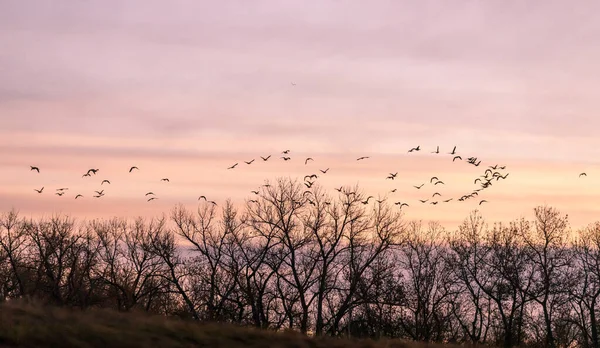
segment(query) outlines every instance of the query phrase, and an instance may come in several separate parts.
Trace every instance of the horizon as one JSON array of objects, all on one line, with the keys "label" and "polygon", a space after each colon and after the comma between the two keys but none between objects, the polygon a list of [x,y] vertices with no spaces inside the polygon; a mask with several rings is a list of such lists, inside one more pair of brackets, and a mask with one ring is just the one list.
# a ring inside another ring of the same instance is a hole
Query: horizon
[{"label": "horizon", "polygon": [[[576,6],[560,1],[529,3],[497,1],[421,2],[401,3],[381,1],[369,5],[361,1],[287,2],[270,1],[244,2],[173,1],[169,3],[137,0],[118,5],[95,1],[61,4],[40,0],[34,8],[18,1],[0,2],[0,142],[0,214],[14,208],[24,216],[36,217],[62,213],[81,219],[152,216],[169,211],[180,202],[188,208],[195,207],[201,194],[221,205],[229,197],[239,207],[264,180],[318,174],[317,181],[333,196],[335,187],[357,185],[368,195],[388,195],[390,202],[403,201],[411,205],[403,210],[407,219],[439,221],[451,231],[473,210],[479,209],[488,222],[532,218],[534,206],[547,204],[567,214],[574,230],[600,220],[600,206],[594,203],[600,192],[600,139],[595,135],[600,127],[600,95],[596,87],[600,81],[600,24],[594,18],[600,3],[585,0]],[[457,198],[479,187],[472,181],[495,164],[506,165],[507,180],[498,180],[469,201],[457,202]],[[454,201],[433,206],[417,200],[430,198],[435,190]],[[434,175],[446,183],[433,188],[428,180]],[[147,203],[145,193],[153,190],[159,199]],[[482,161],[478,168],[464,161],[472,156]],[[463,160],[454,162],[449,154],[454,147]],[[91,194],[104,188],[107,195],[96,200]],[[62,198],[54,194],[59,187],[70,187]],[[81,178],[91,168],[101,169],[95,176]],[[283,161],[281,151],[289,149],[291,161]],[[418,144],[422,151],[407,153]],[[128,173],[130,166],[138,166],[140,170]],[[395,181],[385,178],[398,171]],[[266,163],[259,156],[273,155]],[[422,190],[412,187],[426,182]],[[29,169],[38,165],[40,174]],[[99,185],[106,178],[112,184]],[[331,168],[325,175],[318,170]]]}]

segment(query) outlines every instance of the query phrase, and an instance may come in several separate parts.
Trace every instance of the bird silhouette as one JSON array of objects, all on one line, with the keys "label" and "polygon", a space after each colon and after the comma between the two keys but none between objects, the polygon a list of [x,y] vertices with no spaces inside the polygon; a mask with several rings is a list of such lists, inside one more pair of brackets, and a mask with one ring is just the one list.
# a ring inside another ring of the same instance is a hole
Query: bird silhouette
[{"label": "bird silhouette", "polygon": [[315,174],[310,174],[312,175],[306,175],[304,178],[305,181],[308,179],[306,178],[311,179],[316,179],[319,177]]},{"label": "bird silhouette", "polygon": [[208,203],[210,203],[216,206],[218,204],[214,201],[208,201]]},{"label": "bird silhouette", "polygon": [[420,151],[420,144],[419,146],[412,148],[408,151],[409,153],[415,151]]},{"label": "bird silhouette", "polygon": [[144,195],[146,196],[151,195],[156,195],[152,192],[148,192]]},{"label": "bird silhouette", "polygon": [[453,198],[449,198],[449,199],[442,201],[446,203],[451,201]]},{"label": "bird silhouette", "polygon": [[291,151],[289,150],[286,150],[282,151],[282,154],[287,154]]},{"label": "bird silhouette", "polygon": [[253,191],[255,190],[251,191],[251,193],[258,195],[259,193],[259,191]]},{"label": "bird silhouette", "polygon": [[249,165],[250,164],[251,164],[256,160],[254,159],[253,159],[249,161],[244,161],[245,163]]},{"label": "bird silhouette", "polygon": [[398,173],[398,172],[394,173],[390,173],[388,177],[385,179],[389,179],[394,180]]},{"label": "bird silhouette", "polygon": [[39,189],[35,189],[33,190],[39,193],[42,193],[44,189],[44,187],[42,187],[42,188],[38,190]]},{"label": "bird silhouette", "polygon": [[105,181],[104,179],[101,183],[101,185],[105,183],[111,184],[111,182],[110,181],[105,179]]},{"label": "bird silhouette", "polygon": [[269,156],[265,157],[260,156],[263,161],[267,161],[271,156],[270,154]]},{"label": "bird silhouette", "polygon": [[336,191],[341,192],[343,190],[343,186],[338,187],[340,188],[335,188]]},{"label": "bird silhouette", "polygon": [[55,194],[59,196],[61,196],[65,194],[65,192],[56,192]]},{"label": "bird silhouette", "polygon": [[306,165],[309,160],[313,160],[313,158],[309,158],[311,157],[307,158],[306,157],[305,164]]},{"label": "bird silhouette", "polygon": [[[93,173],[95,176],[99,170],[100,169],[92,169],[94,168],[90,169],[87,172],[87,174]],[[90,176],[89,174],[88,176]]]},{"label": "bird silhouette", "polygon": [[420,189],[425,185],[423,184],[419,185],[421,186],[412,186],[418,189]]},{"label": "bird silhouette", "polygon": [[579,177],[583,176],[587,176],[588,175],[584,172],[583,172],[579,174]]},{"label": "bird silhouette", "polygon": [[135,169],[139,170],[139,168],[135,166],[132,166],[129,170],[130,173]]},{"label": "bird silhouette", "polygon": [[422,203],[425,203],[429,200],[427,199],[425,200],[418,200]]},{"label": "bird silhouette", "polygon": [[389,192],[394,193],[398,190],[397,189],[393,189]]},{"label": "bird silhouette", "polygon": [[480,205],[485,202],[489,202],[486,200],[482,200],[479,202],[479,206]]},{"label": "bird silhouette", "polygon": [[432,196],[432,198],[436,196],[436,195],[440,196],[442,195],[438,192],[435,192]]},{"label": "bird silhouette", "polygon": [[[456,147],[455,145],[452,151],[453,152],[451,152],[448,154],[455,155]],[[458,157],[460,157],[459,155]]]},{"label": "bird silhouette", "polygon": [[370,158],[369,156],[364,156],[360,157],[356,159],[357,161]]},{"label": "bird silhouette", "polygon": [[75,200],[76,199],[80,197],[83,197],[83,195],[79,194],[75,196]]},{"label": "bird silhouette", "polygon": [[434,183],[434,185],[441,184],[445,184],[443,181],[439,180],[438,181]]},{"label": "bird silhouette", "polygon": [[103,195],[104,190],[100,190],[102,191],[94,191],[99,195]]},{"label": "bird silhouette", "polygon": [[453,158],[453,162],[457,159],[463,160],[462,159],[462,157],[458,155]]},{"label": "bird silhouette", "polygon": [[439,180],[439,178],[435,176],[430,179],[430,183],[431,183],[435,180]]},{"label": "bird silhouette", "polygon": [[152,197],[147,200],[149,203],[150,201],[158,199],[157,197]]},{"label": "bird silhouette", "polygon": [[86,177],[91,177],[91,174],[89,173],[87,173],[81,176],[83,177],[81,178]]},{"label": "bird silhouette", "polygon": [[30,171],[33,171],[34,170],[38,172],[39,173],[40,171],[38,167],[34,166],[30,166]]},{"label": "bird silhouette", "polygon": [[410,206],[406,203],[403,203],[399,201],[394,203],[395,205],[399,205],[399,208],[402,208],[404,206],[408,206],[406,207]]},{"label": "bird silhouette", "polygon": [[292,158],[288,157],[284,156],[285,157],[280,157],[285,161],[287,161],[291,159]]},{"label": "bird silhouette", "polygon": [[327,173],[330,168],[328,168],[324,170],[319,169],[323,174]]},{"label": "bird silhouette", "polygon": [[162,178],[161,181],[169,182],[171,181],[167,178]]},{"label": "bird silhouette", "polygon": [[239,163],[235,163],[235,164],[227,168],[228,169],[234,169],[238,164]]},{"label": "bird silhouette", "polygon": [[438,203],[437,201],[432,201],[434,202],[430,202],[430,204],[435,205],[439,204]]},{"label": "bird silhouette", "polygon": [[362,201],[362,204],[366,204],[364,205],[368,204],[368,203],[371,198],[375,198],[373,196],[369,196],[365,201]]},{"label": "bird silhouette", "polygon": [[438,145],[436,151],[433,151],[430,153],[434,153],[439,154],[439,147]]},{"label": "bird silhouette", "polygon": [[198,199],[198,200],[203,199],[206,201],[207,200],[205,196],[203,195],[201,195]]},{"label": "bird silhouette", "polygon": [[69,189],[67,188],[58,188],[60,189],[56,189],[56,191],[64,191]]}]

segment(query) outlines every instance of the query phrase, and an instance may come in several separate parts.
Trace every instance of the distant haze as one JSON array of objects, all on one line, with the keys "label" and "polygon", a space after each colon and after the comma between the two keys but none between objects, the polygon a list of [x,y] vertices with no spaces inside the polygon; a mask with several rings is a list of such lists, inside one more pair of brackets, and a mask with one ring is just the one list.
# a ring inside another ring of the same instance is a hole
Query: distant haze
[{"label": "distant haze", "polygon": [[[547,203],[570,215],[572,224],[578,227],[598,219],[600,211],[600,116],[600,2],[592,1],[182,1],[135,0],[125,1],[5,1],[0,2],[0,212],[16,208],[28,217],[61,212],[80,217],[149,216],[169,211],[178,201],[194,208],[201,193],[222,204],[227,197],[241,204],[264,180],[284,176],[299,177],[331,167],[318,181],[335,195],[334,186],[359,184],[369,195],[388,195],[391,201],[409,201],[406,218],[439,220],[452,229],[474,208],[480,208],[488,220],[507,220],[530,215],[536,205]],[[466,202],[431,205],[417,202],[439,189],[445,199],[456,198],[478,186],[472,182],[488,165],[507,165],[508,179],[496,183],[478,198]],[[458,154],[483,160],[480,168],[456,160],[448,154],[456,144]],[[445,181],[445,187],[413,189],[434,175]],[[146,203],[145,192],[154,191],[159,200]],[[71,188],[62,198],[53,194],[58,187]],[[91,178],[80,177],[90,168],[101,169]],[[105,189],[106,197],[92,199],[94,190]],[[284,149],[291,149],[289,162],[279,158]],[[390,172],[400,172],[395,181],[384,179]],[[406,153],[417,144],[424,150],[418,153]],[[40,166],[41,174],[29,171],[30,165]],[[237,161],[241,164],[234,170],[225,169]],[[266,163],[258,157],[273,154]],[[133,164],[141,171],[127,173]],[[73,200],[76,193],[84,194],[84,199]],[[32,191],[45,186],[43,195]],[[357,156],[372,156],[357,163]],[[439,144],[441,154],[431,154]],[[105,178],[113,184],[99,186]],[[478,207],[480,198],[490,202]],[[306,156],[316,159],[304,165]]]}]

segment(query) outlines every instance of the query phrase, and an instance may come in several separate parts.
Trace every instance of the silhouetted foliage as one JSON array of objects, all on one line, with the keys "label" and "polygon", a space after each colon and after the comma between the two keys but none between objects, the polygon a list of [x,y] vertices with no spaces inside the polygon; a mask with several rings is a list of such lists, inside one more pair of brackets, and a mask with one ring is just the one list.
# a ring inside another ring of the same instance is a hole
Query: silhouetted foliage
[{"label": "silhouetted foliage", "polygon": [[292,329],[306,334],[382,338],[401,338],[418,341],[468,343],[508,346],[599,347],[598,316],[600,297],[600,221],[571,235],[568,218],[550,206],[535,207],[533,221],[522,219],[489,226],[477,210],[467,217],[456,231],[447,231],[436,222],[405,221],[400,210],[384,201],[367,204],[358,187],[346,187],[334,198],[316,183],[307,191],[302,184],[290,179],[281,179],[262,187],[255,201],[247,201],[242,212],[229,201],[221,208],[203,201],[195,213],[177,205],[168,217],[129,221],[119,219],[79,221],[61,215],[36,220],[20,218],[16,210],[0,215],[0,300],[32,299],[59,306],[84,308],[99,307],[183,317],[203,321],[232,323],[274,330]]}]

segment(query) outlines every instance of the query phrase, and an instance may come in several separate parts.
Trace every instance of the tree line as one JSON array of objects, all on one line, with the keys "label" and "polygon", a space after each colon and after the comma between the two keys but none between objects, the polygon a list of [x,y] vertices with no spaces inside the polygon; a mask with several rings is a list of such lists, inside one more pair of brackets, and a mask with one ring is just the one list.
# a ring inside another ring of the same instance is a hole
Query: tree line
[{"label": "tree line", "polygon": [[487,223],[478,210],[473,211],[455,231],[448,231],[436,222],[407,221],[400,210],[384,201],[364,206],[364,195],[357,187],[344,189],[337,197],[330,197],[317,183],[307,193],[297,180],[281,178],[262,188],[256,199],[237,209],[229,200],[222,208],[203,202],[195,212],[177,205],[167,217],[130,220],[119,218],[79,222],[67,216],[33,219],[21,218],[16,210],[0,215],[0,301],[35,299],[54,305],[82,308],[105,307],[125,311],[136,310],[203,321],[226,322],[273,330],[294,329],[306,334],[379,338],[403,338],[417,341],[485,344],[505,346],[600,347],[597,316],[600,299],[600,221],[572,232],[566,215],[549,206],[535,207],[532,221],[522,218],[509,222]]}]

